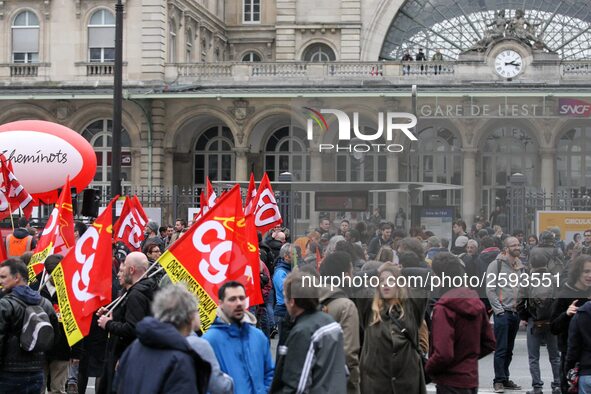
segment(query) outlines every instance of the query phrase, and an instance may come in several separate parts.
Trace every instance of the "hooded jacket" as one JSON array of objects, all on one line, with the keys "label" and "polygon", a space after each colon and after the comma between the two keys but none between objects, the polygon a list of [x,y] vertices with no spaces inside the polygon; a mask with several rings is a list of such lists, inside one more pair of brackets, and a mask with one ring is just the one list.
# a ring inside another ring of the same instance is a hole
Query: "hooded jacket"
[{"label": "hooded jacket", "polygon": [[116,380],[119,394],[183,393],[188,394],[206,393],[209,378],[212,367],[197,354],[177,329],[170,323],[161,322],[153,317],[146,317],[137,324],[137,334],[138,338],[124,353],[119,364]]},{"label": "hooded jacket", "polygon": [[447,291],[435,304],[432,317],[432,334],[431,353],[425,369],[435,383],[460,388],[478,388],[478,360],[492,352],[495,348],[495,338],[484,306],[475,291],[467,288],[458,288]]},{"label": "hooded jacket", "polygon": [[520,291],[520,286],[512,286],[511,275],[520,274],[525,271],[525,267],[518,258],[516,258],[514,267],[510,264],[505,255],[500,255],[489,264],[485,280],[486,294],[495,315],[509,311],[516,312]]},{"label": "hooded jacket", "polygon": [[287,312],[283,295],[283,284],[287,276],[291,271],[292,267],[290,263],[286,261],[279,257],[276,262],[275,268],[272,281],[275,292],[276,303],[275,304],[275,316],[280,317],[286,316]]},{"label": "hooded jacket", "polygon": [[221,370],[232,377],[235,383],[234,394],[267,394],[273,379],[274,366],[271,355],[269,339],[264,335],[262,331],[256,328],[256,318],[246,310],[241,323],[232,322],[218,307],[217,316],[209,330],[202,337],[209,342],[212,347],[219,362]]},{"label": "hooded jacket", "polygon": [[346,364],[349,371],[349,376],[347,386],[347,393],[351,394],[355,393],[359,393],[360,388],[359,363],[360,341],[359,331],[360,331],[358,310],[353,301],[349,299],[344,291],[336,287],[331,291],[330,287],[321,288],[321,295],[319,300],[323,307],[323,312],[327,313],[340,325],[343,332],[344,348],[346,359]]},{"label": "hooded jacket", "polygon": [[27,286],[16,286],[9,293],[0,300],[0,371],[5,372],[9,372],[32,373],[42,371],[45,360],[45,354],[42,352],[27,352],[21,349],[20,344],[20,334],[22,330],[24,314],[26,307],[20,302],[16,298],[28,305],[40,305],[48,316],[55,333],[58,329],[59,325],[56,314],[50,302],[42,297],[38,293]]},{"label": "hooded jacket", "polygon": [[569,327],[568,346],[565,369],[568,370],[574,367],[575,363],[579,362],[579,376],[591,375],[591,329],[591,302],[587,301],[582,307],[580,307],[575,315],[572,319]]}]

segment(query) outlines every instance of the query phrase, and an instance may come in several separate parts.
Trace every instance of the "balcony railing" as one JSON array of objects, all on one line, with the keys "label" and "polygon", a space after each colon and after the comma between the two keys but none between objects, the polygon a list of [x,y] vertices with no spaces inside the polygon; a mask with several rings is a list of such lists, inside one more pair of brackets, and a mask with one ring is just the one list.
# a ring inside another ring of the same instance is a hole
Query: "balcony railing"
[{"label": "balcony railing", "polygon": [[565,61],[561,62],[561,75],[566,77],[569,76],[589,76],[591,73],[591,61],[578,60],[580,61]]},{"label": "balcony railing", "polygon": [[188,82],[195,80],[205,83],[242,82],[267,82],[280,80],[287,83],[295,83],[308,81],[312,83],[320,81],[327,83],[345,83],[349,81],[370,80],[378,80],[382,79],[395,81],[401,78],[413,77],[419,79],[428,74],[432,78],[448,78],[453,77],[455,70],[455,62],[410,62],[406,63],[382,61],[378,62],[333,62],[321,63],[299,62],[228,62],[184,64],[167,64],[167,80],[176,80]]},{"label": "balcony railing", "polygon": [[40,64],[38,63],[14,63],[10,65],[10,73],[11,77],[37,77]]},{"label": "balcony railing", "polygon": [[86,63],[87,76],[109,76],[113,75],[114,69],[114,63],[110,62],[108,63]]}]

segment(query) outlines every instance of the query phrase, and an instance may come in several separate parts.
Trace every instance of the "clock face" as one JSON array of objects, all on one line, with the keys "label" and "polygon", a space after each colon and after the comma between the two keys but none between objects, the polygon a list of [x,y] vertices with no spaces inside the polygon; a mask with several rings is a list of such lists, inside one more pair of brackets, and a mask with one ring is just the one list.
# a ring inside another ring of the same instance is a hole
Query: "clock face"
[{"label": "clock face", "polygon": [[494,65],[496,73],[502,77],[508,78],[512,78],[520,74],[523,69],[523,60],[520,54],[515,51],[511,50],[504,50],[496,56]]}]

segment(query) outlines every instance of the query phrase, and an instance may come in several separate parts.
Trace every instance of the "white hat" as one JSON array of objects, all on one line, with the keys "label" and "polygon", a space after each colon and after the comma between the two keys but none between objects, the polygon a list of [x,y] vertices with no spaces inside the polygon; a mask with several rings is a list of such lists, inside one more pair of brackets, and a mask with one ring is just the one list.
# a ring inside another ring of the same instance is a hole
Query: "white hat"
[{"label": "white hat", "polygon": [[455,244],[455,246],[458,247],[465,247],[467,244],[469,240],[469,238],[465,236],[460,236],[456,239]]}]

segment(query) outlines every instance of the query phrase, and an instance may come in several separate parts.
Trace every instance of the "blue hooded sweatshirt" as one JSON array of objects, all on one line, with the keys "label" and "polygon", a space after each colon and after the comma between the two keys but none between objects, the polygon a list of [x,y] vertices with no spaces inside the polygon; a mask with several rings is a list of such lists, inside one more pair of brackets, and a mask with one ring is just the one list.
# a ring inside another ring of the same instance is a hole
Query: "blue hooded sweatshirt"
[{"label": "blue hooded sweatshirt", "polygon": [[271,355],[269,339],[261,331],[255,327],[256,318],[247,310],[241,323],[231,322],[218,307],[217,316],[213,324],[203,336],[211,345],[219,362],[221,370],[231,376],[234,381],[234,394],[267,394],[273,379],[274,367]]}]

